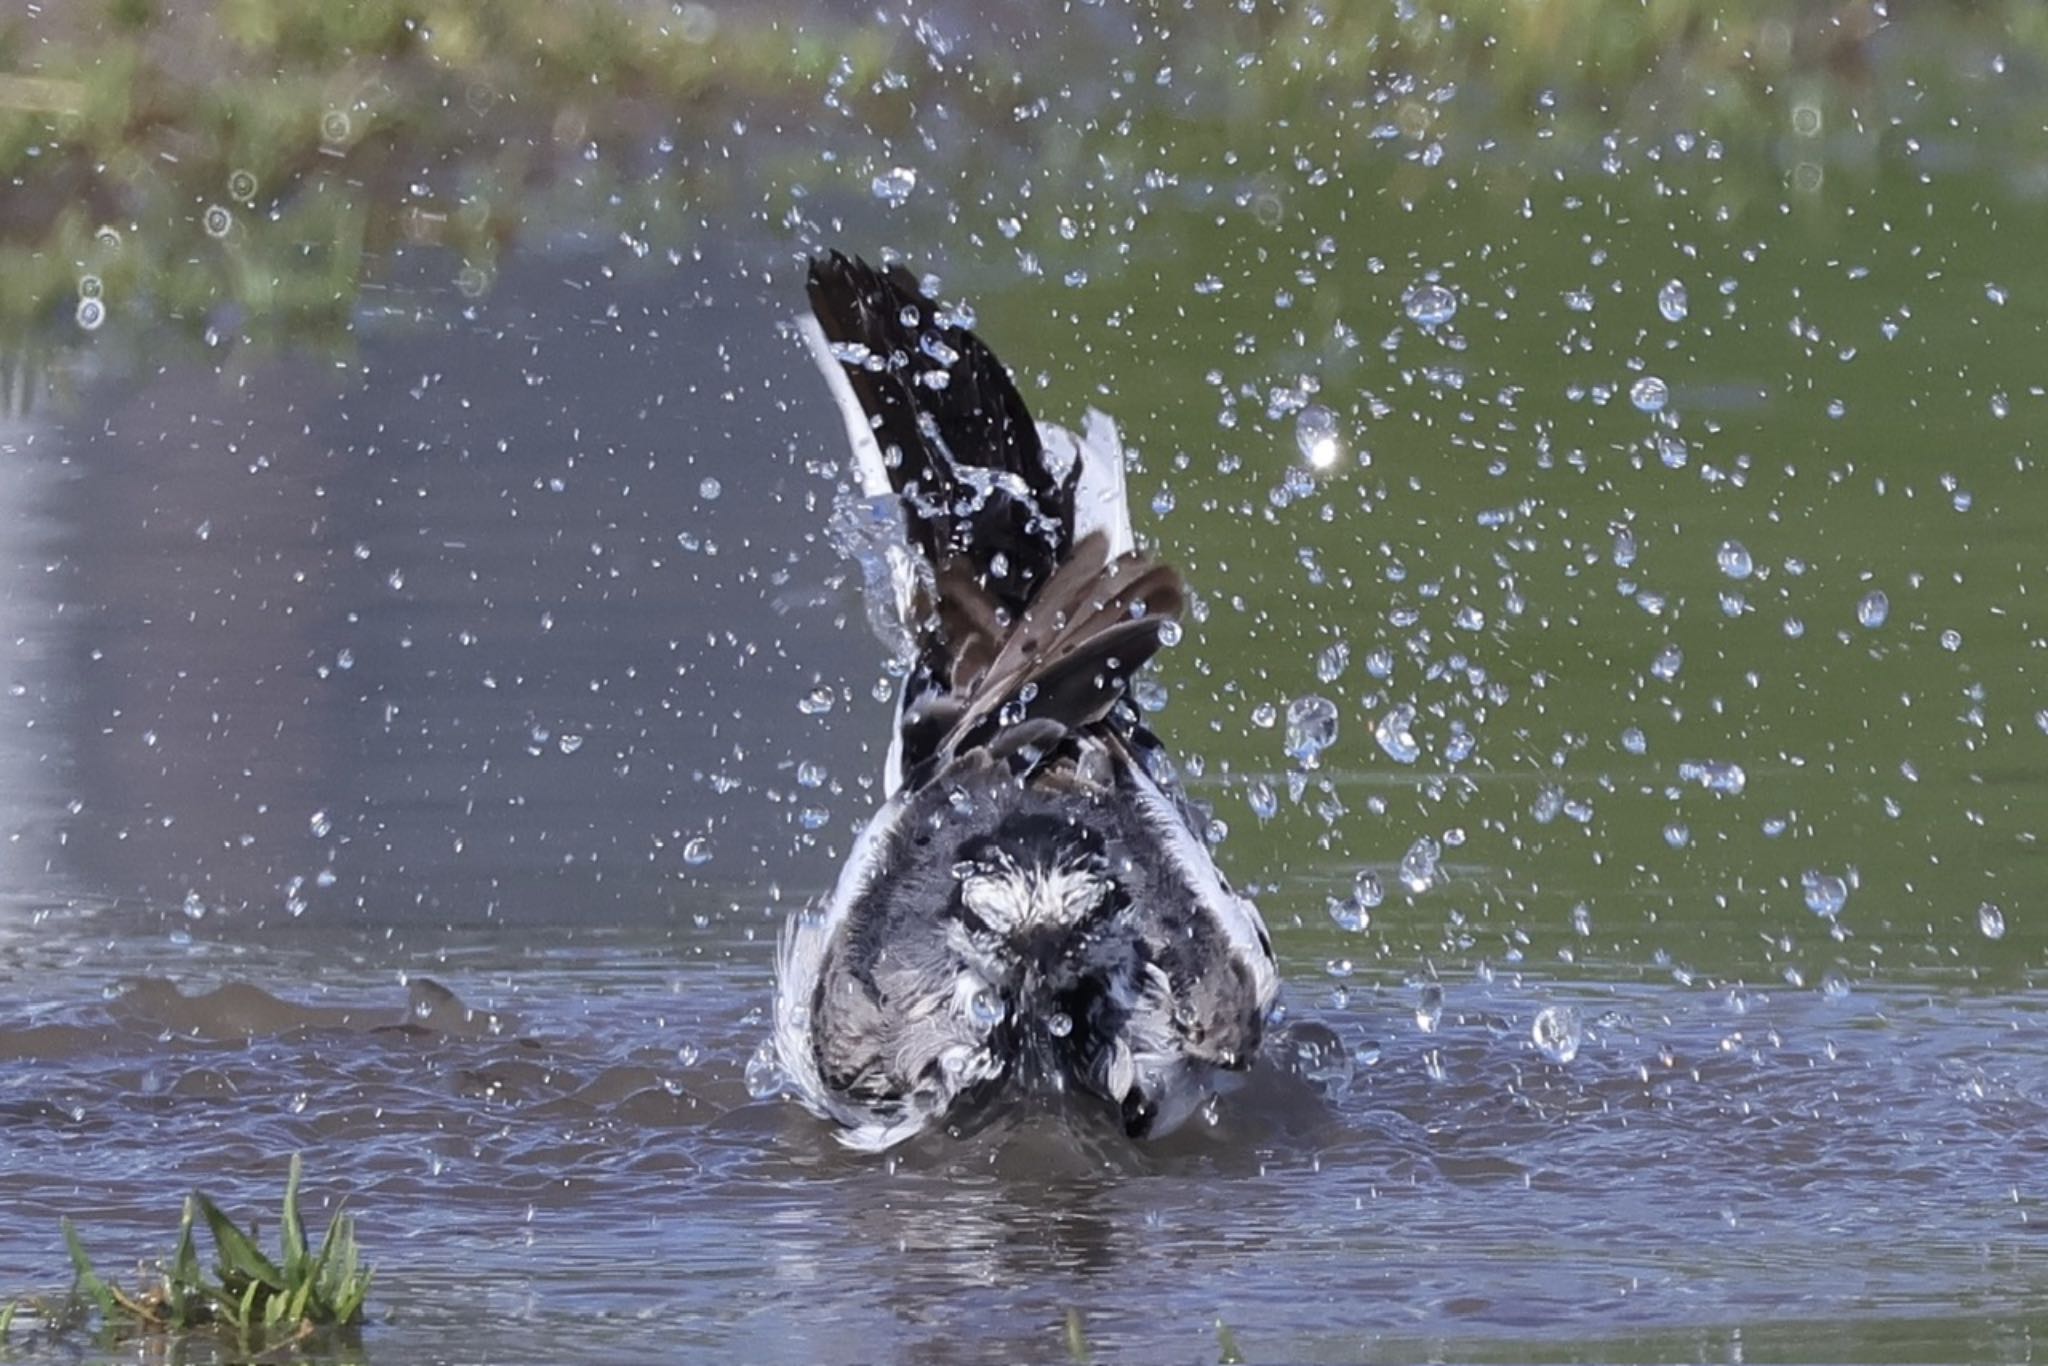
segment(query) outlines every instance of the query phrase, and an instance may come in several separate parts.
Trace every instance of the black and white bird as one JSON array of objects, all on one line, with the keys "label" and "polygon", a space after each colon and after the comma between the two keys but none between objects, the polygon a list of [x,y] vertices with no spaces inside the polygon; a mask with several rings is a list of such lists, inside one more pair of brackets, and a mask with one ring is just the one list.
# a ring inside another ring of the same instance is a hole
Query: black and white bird
[{"label": "black and white bird", "polygon": [[1185,594],[1179,573],[1134,547],[1115,424],[1091,409],[1080,436],[1033,420],[1001,362],[898,265],[882,271],[836,253],[810,263],[811,317],[800,324],[846,418],[859,493],[901,526],[876,589],[910,655],[879,807],[856,841],[830,895],[786,924],[777,958],[774,1043],[795,1096],[857,1149],[882,1150],[935,1127],[957,1125],[1011,1086],[1068,1088],[1109,1102],[1134,1138],[1168,1133],[1253,1062],[1279,983],[1270,939],[1254,903],[1230,888],[1129,689],[1133,676],[1176,634]]}]

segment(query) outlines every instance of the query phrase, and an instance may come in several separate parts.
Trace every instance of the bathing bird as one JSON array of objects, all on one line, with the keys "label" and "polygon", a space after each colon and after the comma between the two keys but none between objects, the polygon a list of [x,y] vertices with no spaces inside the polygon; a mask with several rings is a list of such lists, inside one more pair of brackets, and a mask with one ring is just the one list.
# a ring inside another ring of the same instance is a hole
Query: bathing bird
[{"label": "bathing bird", "polygon": [[962,1130],[997,1097],[1019,1087],[1071,1091],[1109,1106],[1134,1139],[1171,1132],[1253,1064],[1279,982],[1270,938],[1254,902],[1235,891],[1213,860],[1206,817],[1184,797],[1167,751],[1146,721],[1131,684],[1157,652],[1178,640],[1186,593],[1180,574],[1135,545],[1124,489],[1124,456],[1113,421],[1091,409],[1079,434],[1033,420],[1007,370],[955,309],[942,308],[901,264],[879,269],[835,252],[809,263],[809,316],[798,324],[839,406],[853,451],[848,502],[882,528],[866,555],[885,627],[904,649],[903,678],[878,806],[854,842],[830,893],[788,920],[777,948],[773,1037],[792,1094],[854,1148],[879,1152],[932,1129]]}]

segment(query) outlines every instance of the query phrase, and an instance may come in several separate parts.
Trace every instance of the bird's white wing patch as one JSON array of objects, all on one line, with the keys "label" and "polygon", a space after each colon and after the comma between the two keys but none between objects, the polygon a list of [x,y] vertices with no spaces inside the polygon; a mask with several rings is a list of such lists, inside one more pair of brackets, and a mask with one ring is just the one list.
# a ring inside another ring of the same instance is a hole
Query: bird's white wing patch
[{"label": "bird's white wing patch", "polygon": [[1076,487],[1074,538],[1077,542],[1098,531],[1107,537],[1111,557],[1136,548],[1125,488],[1125,456],[1114,419],[1092,407],[1085,414],[1081,436],[1055,424],[1037,423],[1050,466],[1058,471],[1080,462]]}]

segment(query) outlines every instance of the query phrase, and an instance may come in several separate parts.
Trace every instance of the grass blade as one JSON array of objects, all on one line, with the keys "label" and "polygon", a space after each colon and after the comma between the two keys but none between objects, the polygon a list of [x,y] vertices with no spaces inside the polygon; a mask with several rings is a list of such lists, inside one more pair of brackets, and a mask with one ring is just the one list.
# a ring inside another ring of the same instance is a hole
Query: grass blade
[{"label": "grass blade", "polygon": [[301,1156],[294,1152],[290,1161],[280,1224],[284,1264],[283,1269],[286,1285],[295,1284],[304,1272],[308,1258],[308,1245],[300,1215],[298,1198],[302,1174]]},{"label": "grass blade", "polygon": [[193,1197],[212,1234],[220,1260],[223,1279],[230,1279],[232,1273],[277,1292],[285,1289],[285,1280],[281,1271],[231,1219],[203,1194],[195,1192]]},{"label": "grass blade", "polygon": [[111,1328],[119,1321],[119,1309],[111,1288],[96,1273],[74,1227],[69,1219],[61,1220],[62,1231],[75,1273],[74,1290],[87,1296],[100,1313],[104,1326]]},{"label": "grass blade", "polygon": [[10,1301],[4,1307],[0,1307],[0,1345],[4,1345],[8,1340],[19,1306],[19,1301]]}]

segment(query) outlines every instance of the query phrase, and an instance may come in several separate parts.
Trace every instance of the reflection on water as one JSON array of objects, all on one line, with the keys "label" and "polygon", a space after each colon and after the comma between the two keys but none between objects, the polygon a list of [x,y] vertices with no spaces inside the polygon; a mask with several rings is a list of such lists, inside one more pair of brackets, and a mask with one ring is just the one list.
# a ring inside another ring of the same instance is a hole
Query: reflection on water
[{"label": "reflection on water", "polygon": [[[1040,1360],[1064,1354],[1070,1313],[1101,1360],[1209,1358],[1222,1320],[1254,1359],[1846,1357],[1895,1360],[2038,1356],[2047,919],[2031,901],[2048,807],[2038,612],[2048,507],[2037,488],[2047,287],[2039,34],[1998,3],[1890,22],[1872,5],[1701,16],[1690,6],[1233,6],[1204,25],[1113,7],[937,7],[885,25],[840,9],[508,4],[489,34],[451,4],[228,6],[171,34],[136,5],[0,18],[0,813],[0,1297],[62,1276],[56,1219],[75,1216],[109,1265],[164,1244],[186,1185],[266,1208],[295,1149],[324,1199],[349,1194],[398,1316],[367,1334],[370,1358]],[[829,523],[845,438],[788,329],[807,250],[896,248],[971,308],[1046,418],[1103,406],[1122,422],[1140,531],[1187,571],[1200,604],[1147,699],[1230,832],[1223,862],[1260,892],[1291,982],[1275,1065],[1171,1143],[1133,1150],[1087,1111],[1025,1107],[883,1162],[842,1153],[753,1067],[781,916],[819,889],[874,799],[888,679]],[[179,95],[231,53],[234,69],[275,74],[217,102]],[[131,50],[164,66],[131,103],[111,99]]]}]

